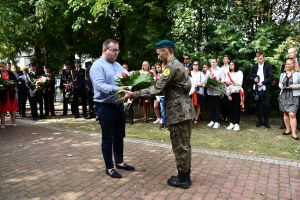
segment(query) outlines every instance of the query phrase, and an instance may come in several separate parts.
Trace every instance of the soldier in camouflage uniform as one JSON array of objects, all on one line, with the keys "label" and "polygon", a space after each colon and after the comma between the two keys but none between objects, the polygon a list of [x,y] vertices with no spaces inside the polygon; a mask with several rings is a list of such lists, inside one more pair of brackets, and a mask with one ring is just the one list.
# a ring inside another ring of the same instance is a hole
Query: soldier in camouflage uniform
[{"label": "soldier in camouflage uniform", "polygon": [[159,59],[163,61],[166,65],[161,77],[155,84],[155,85],[137,92],[133,92],[127,91],[124,97],[125,100],[131,97],[137,98],[140,97],[146,97],[158,95],[165,95],[165,99],[167,107],[167,121],[169,125],[170,136],[172,144],[172,148],[175,155],[178,172],[178,176],[172,176],[168,181],[168,185],[175,187],[179,187],[187,189],[191,184],[190,176],[191,168],[191,147],[190,143],[191,133],[191,120],[194,115],[193,105],[190,97],[189,96],[189,92],[191,88],[191,82],[182,64],[175,58],[173,53],[175,45],[170,40],[162,40],[156,44],[156,51]]}]

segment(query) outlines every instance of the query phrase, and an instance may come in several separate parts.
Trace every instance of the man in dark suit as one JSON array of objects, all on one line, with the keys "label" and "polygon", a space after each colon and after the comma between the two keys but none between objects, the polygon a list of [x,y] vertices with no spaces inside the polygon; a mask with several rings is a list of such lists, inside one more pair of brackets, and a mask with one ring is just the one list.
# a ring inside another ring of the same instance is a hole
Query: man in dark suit
[{"label": "man in dark suit", "polygon": [[257,59],[257,63],[253,66],[248,76],[248,80],[253,87],[254,93],[254,98],[256,105],[256,111],[258,120],[256,126],[256,127],[260,127],[263,126],[270,129],[269,120],[270,98],[269,90],[272,80],[272,66],[269,64],[265,63],[265,59],[264,54],[263,52],[258,52],[256,55]]},{"label": "man in dark suit", "polygon": [[55,116],[54,102],[55,96],[55,78],[53,74],[50,70],[48,66],[44,66],[44,72],[43,76],[47,77],[49,79],[48,81],[48,85],[43,89],[44,95],[45,114],[45,116],[48,116],[50,110],[51,116]]},{"label": "man in dark suit", "polygon": [[88,114],[87,118],[90,119],[95,117],[95,112],[93,98],[94,94],[92,82],[90,78],[89,72],[91,67],[93,63],[90,61],[89,61],[85,63],[86,75],[87,73],[86,79],[87,77],[86,84],[87,98],[88,110]]},{"label": "man in dark suit", "polygon": [[63,112],[62,116],[66,116],[68,113],[68,103],[71,102],[72,98],[72,89],[73,91],[72,84],[72,75],[71,77],[72,64],[70,61],[66,61],[64,64],[64,66],[63,70],[61,74],[60,83],[60,90],[62,91],[63,95]]},{"label": "man in dark suit", "polygon": [[80,97],[82,108],[82,113],[84,118],[86,119],[87,117],[87,100],[86,85],[87,75],[85,69],[82,69],[80,60],[75,60],[74,62],[75,68],[72,72],[73,86],[73,100],[71,105],[73,114],[75,118],[79,118],[79,99]]},{"label": "man in dark suit", "polygon": [[31,111],[33,120],[37,120],[38,119],[37,104],[39,104],[39,111],[40,119],[46,118],[44,117],[43,106],[43,91],[36,88],[35,82],[36,82],[38,78],[42,75],[41,72],[37,71],[37,63],[33,62],[30,64],[31,70],[28,74],[26,84],[29,89],[30,95],[29,99],[30,103]]},{"label": "man in dark suit", "polygon": [[22,75],[18,77],[18,96],[19,112],[20,116],[24,118],[26,115],[26,105],[27,99],[31,98],[30,97],[29,94],[29,90],[26,84],[27,82],[27,77],[29,72],[28,69],[30,67],[24,67]]}]

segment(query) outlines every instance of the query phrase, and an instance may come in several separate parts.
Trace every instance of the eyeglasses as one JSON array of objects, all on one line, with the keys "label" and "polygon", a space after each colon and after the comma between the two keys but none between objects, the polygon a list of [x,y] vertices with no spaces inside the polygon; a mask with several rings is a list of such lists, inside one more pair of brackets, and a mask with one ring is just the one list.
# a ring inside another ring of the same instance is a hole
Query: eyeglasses
[{"label": "eyeglasses", "polygon": [[117,49],[108,48],[109,50],[115,53],[120,53],[120,51],[121,50]]}]

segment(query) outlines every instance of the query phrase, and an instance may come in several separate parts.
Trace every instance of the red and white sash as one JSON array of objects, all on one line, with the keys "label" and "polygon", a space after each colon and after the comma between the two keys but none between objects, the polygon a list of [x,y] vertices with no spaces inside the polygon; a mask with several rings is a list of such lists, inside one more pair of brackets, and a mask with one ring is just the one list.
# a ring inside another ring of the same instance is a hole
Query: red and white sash
[{"label": "red and white sash", "polygon": [[[243,88],[241,86],[240,93],[240,104],[243,109],[244,107],[244,105],[245,97]],[[230,72],[228,72],[227,75],[229,79],[232,84],[236,84],[235,83],[231,77]]]}]

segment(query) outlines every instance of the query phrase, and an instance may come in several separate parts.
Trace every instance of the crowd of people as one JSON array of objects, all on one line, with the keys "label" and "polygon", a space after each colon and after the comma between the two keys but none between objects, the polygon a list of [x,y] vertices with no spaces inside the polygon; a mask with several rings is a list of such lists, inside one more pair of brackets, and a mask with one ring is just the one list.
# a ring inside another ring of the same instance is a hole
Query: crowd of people
[{"label": "crowd of people", "polygon": [[[188,55],[183,56],[183,63],[179,62],[174,55],[175,44],[168,40],[163,40],[156,43],[156,52],[160,61],[151,67],[149,61],[143,61],[139,74],[149,73],[153,78],[156,84],[148,88],[133,92],[129,90],[128,86],[118,86],[115,81],[116,77],[124,72],[130,73],[129,67],[125,64],[121,65],[115,61],[120,53],[118,40],[109,39],[103,42],[102,51],[102,56],[94,62],[86,62],[83,70],[80,60],[65,62],[60,77],[60,87],[63,99],[63,116],[68,115],[68,104],[71,103],[71,113],[76,118],[80,118],[79,107],[81,103],[83,118],[90,119],[97,116],[102,132],[102,139],[101,148],[106,168],[105,173],[113,178],[122,178],[122,176],[116,169],[134,171],[135,167],[125,163],[123,154],[125,131],[125,121],[134,122],[132,103],[134,99],[138,99],[143,111],[143,122],[148,124],[150,110],[152,102],[156,118],[153,123],[169,129],[178,172],[178,176],[171,176],[167,182],[171,187],[189,188],[192,184],[190,176],[191,170],[191,123],[197,124],[203,119],[210,121],[206,126],[216,129],[220,128],[222,118],[227,123],[226,130],[240,131],[240,113],[244,106],[244,95],[243,84],[246,79],[253,89],[253,96],[256,106],[257,122],[256,127],[270,128],[269,120],[270,104],[270,87],[273,76],[272,66],[265,62],[265,54],[259,51],[256,55],[257,61],[246,78],[242,72],[238,60],[232,59],[228,55],[224,55],[222,64],[219,68],[217,59],[213,57],[209,59],[209,63],[203,63],[201,67],[198,59],[191,62]],[[29,99],[32,120],[44,119],[50,114],[55,117],[55,76],[46,65],[41,73],[38,69],[37,65],[34,61],[29,66],[20,71],[9,63],[1,61],[0,66],[0,105],[1,129],[5,129],[5,118],[9,112],[12,126],[17,126],[15,113],[19,112],[20,117],[26,117],[26,103]],[[280,110],[283,114],[281,127],[285,129],[282,135],[290,135],[294,140],[299,140],[297,133],[297,124],[299,116],[300,77],[299,60],[296,48],[290,48],[288,52],[288,57],[283,64],[278,86],[281,90],[278,98]],[[118,91],[126,92],[123,100],[129,105],[125,111],[123,101],[119,102]],[[211,80],[216,81],[223,88],[212,87],[207,83]]]},{"label": "crowd of people", "polygon": [[[269,120],[270,102],[270,87],[272,80],[273,73],[271,65],[265,62],[265,58],[264,53],[258,52],[256,56],[257,62],[252,68],[248,76],[244,77],[243,73],[240,69],[240,65],[238,60],[232,60],[229,55],[224,55],[222,65],[219,67],[217,59],[213,57],[209,59],[209,63],[201,63],[197,60],[190,61],[189,56],[183,55],[183,64],[186,72],[189,76],[193,85],[190,94],[195,112],[192,122],[196,125],[203,119],[209,120],[207,126],[215,129],[219,128],[222,121],[227,122],[226,130],[240,131],[240,113],[244,105],[244,98],[243,83],[246,79],[252,86],[256,106],[257,122],[256,126],[261,127],[270,128]],[[21,71],[13,65],[3,61],[0,63],[1,69],[1,79],[11,81],[10,86],[2,87],[0,91],[1,95],[0,109],[1,113],[1,128],[5,128],[5,117],[9,111],[12,121],[12,125],[16,127],[16,113],[19,112],[19,117],[26,117],[26,103],[29,99],[31,114],[31,118],[34,120],[42,119],[50,115],[55,116],[55,109],[54,105],[56,92],[55,83],[55,76],[47,66],[43,67],[43,72],[39,71],[37,63],[33,62]],[[63,103],[63,109],[62,116],[68,115],[68,104],[71,104],[71,113],[76,118],[80,118],[79,105],[82,105],[82,116],[86,119],[97,118],[94,102],[94,90],[89,72],[93,62],[85,62],[85,69],[82,68],[80,60],[75,60],[74,62],[66,61],[60,74],[60,89],[62,93]],[[284,135],[291,134],[294,139],[299,139],[296,133],[299,114],[298,109],[298,96],[297,77],[299,70],[299,62],[298,53],[296,48],[290,48],[288,51],[288,58],[282,67],[282,73],[280,77],[279,84],[281,91],[279,97],[280,110],[283,114],[283,122],[281,127],[286,129]],[[152,124],[159,124],[161,128],[167,128],[167,114],[164,94],[161,94],[153,98],[147,97],[139,98],[138,104],[142,109],[144,123],[148,123],[152,106],[156,117]],[[155,81],[159,80],[165,68],[164,63],[158,62],[151,66],[148,61],[143,61],[141,65],[140,74],[149,73]],[[226,94],[223,96],[220,91],[206,86],[207,78],[212,78],[223,83],[226,89]],[[133,106],[128,106],[126,117],[126,121],[132,124],[134,121],[133,110]],[[47,78],[47,85],[39,88],[38,83],[42,76]],[[128,65],[124,63],[121,67],[130,72]],[[292,96],[291,101],[286,100],[288,95]],[[286,106],[287,101],[294,104],[291,106]],[[133,102],[129,99],[126,103],[130,104]],[[288,89],[283,85],[289,85]],[[282,84],[287,81],[291,83]],[[293,76],[292,80],[289,76]]]}]

